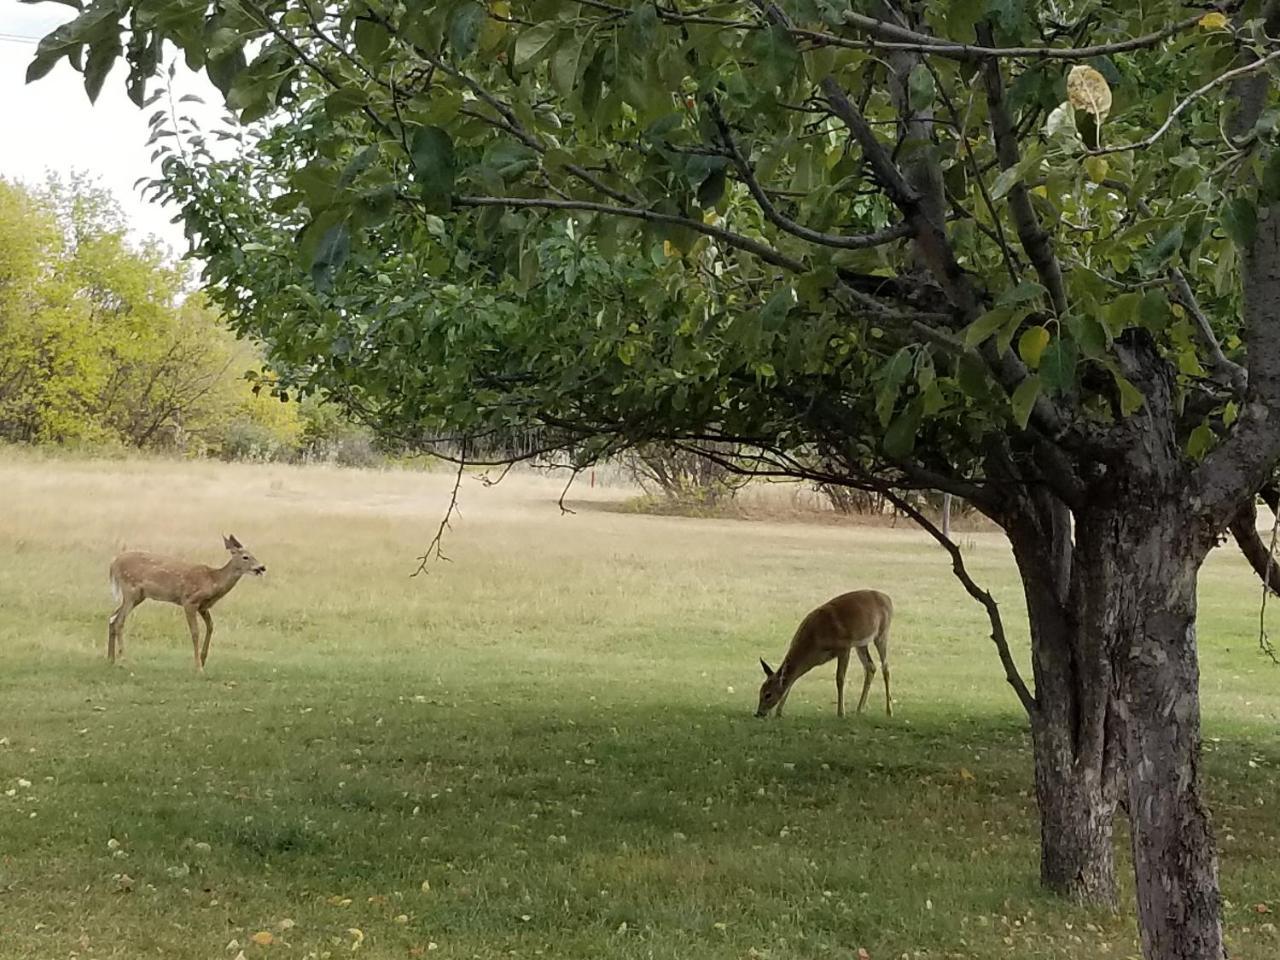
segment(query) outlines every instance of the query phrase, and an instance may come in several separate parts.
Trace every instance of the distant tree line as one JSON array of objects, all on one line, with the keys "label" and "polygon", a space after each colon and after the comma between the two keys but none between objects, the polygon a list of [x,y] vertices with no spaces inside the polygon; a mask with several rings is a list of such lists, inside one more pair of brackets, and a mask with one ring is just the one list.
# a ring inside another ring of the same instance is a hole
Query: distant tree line
[{"label": "distant tree line", "polygon": [[184,270],[170,262],[158,244],[131,244],[120,208],[106,191],[80,175],[34,188],[0,178],[0,442],[134,448],[238,459],[324,458],[364,464],[376,458],[370,437],[336,410],[315,400],[283,403],[245,377],[261,361],[255,347],[237,339],[203,295],[186,293]]}]

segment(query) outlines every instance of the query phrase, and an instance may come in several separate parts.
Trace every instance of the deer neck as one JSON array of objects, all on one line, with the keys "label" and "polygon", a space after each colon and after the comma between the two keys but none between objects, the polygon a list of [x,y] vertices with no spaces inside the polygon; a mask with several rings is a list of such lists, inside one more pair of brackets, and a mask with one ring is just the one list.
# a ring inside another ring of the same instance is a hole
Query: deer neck
[{"label": "deer neck", "polygon": [[219,597],[223,596],[235,586],[243,574],[243,571],[235,569],[234,561],[228,561],[225,565],[212,571],[216,590],[215,595]]}]

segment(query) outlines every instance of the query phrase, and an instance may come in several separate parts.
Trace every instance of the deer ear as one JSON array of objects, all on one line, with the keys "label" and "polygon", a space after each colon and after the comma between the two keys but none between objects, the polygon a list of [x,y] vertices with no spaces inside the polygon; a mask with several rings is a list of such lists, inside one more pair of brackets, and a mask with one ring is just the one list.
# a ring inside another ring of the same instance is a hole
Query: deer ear
[{"label": "deer ear", "polygon": [[242,549],[242,544],[232,535],[224,535],[224,546],[229,550]]},{"label": "deer ear", "polygon": [[760,663],[766,677],[770,677],[774,675],[774,670],[760,657]]}]

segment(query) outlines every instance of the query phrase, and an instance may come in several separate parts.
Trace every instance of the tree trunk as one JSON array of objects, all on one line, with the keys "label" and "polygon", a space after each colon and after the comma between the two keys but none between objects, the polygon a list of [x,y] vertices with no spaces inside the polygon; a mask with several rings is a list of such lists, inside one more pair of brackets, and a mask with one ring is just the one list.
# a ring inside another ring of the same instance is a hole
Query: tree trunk
[{"label": "tree trunk", "polygon": [[1113,824],[1116,807],[1116,731],[1108,716],[1110,669],[1090,605],[1073,588],[1075,574],[1069,514],[1060,503],[1045,495],[1026,498],[1011,514],[1013,521],[1006,526],[1022,578],[1031,634],[1037,706],[1031,717],[1036,789],[1041,831],[1041,881],[1047,888],[1077,901],[1116,908],[1118,900],[1113,841]]},{"label": "tree trunk", "polygon": [[1197,572],[1213,539],[1205,537],[1177,493],[1148,489],[1126,497],[1125,509],[1094,510],[1084,515],[1076,535],[1081,597],[1099,614],[1097,625],[1106,639],[1115,681],[1115,708],[1122,743],[1143,953],[1148,960],[1221,960],[1224,956],[1216,855],[1209,817],[1200,795],[1198,762],[1200,749],[1197,654],[1195,629]]}]

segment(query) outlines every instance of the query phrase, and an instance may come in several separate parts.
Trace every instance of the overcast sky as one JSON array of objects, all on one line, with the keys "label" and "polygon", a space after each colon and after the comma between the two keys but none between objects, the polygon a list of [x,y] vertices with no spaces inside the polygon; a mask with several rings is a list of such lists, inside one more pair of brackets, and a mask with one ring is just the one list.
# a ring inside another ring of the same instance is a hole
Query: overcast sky
[{"label": "overcast sky", "polygon": [[[155,173],[146,142],[149,135],[146,121],[152,111],[141,111],[126,97],[123,83],[128,68],[120,61],[111,72],[95,106],[90,104],[83,88],[83,78],[62,61],[49,75],[29,86],[24,83],[25,73],[39,38],[75,14],[75,10],[58,3],[20,4],[10,0],[0,0],[0,115],[5,123],[0,142],[0,177],[41,184],[48,170],[66,174],[74,170],[89,172],[111,191],[123,208],[136,236],[157,235],[178,254],[186,252],[181,226],[168,223],[175,211],[144,202],[133,185],[139,178]],[[183,71],[179,75],[178,94],[196,92],[213,105],[221,100],[206,80]],[[200,119],[216,120],[218,112],[211,107]]]}]

